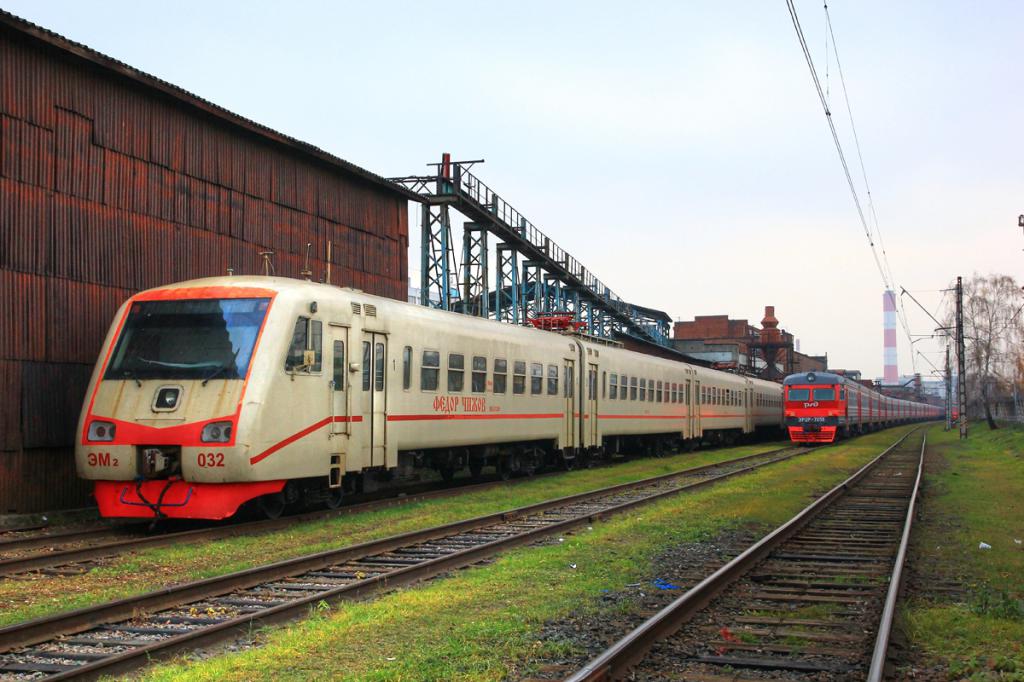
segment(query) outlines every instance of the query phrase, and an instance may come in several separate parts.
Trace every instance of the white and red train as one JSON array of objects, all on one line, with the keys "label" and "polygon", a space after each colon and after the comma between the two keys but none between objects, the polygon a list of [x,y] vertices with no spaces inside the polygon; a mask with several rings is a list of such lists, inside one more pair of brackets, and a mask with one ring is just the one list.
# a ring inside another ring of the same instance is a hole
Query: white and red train
[{"label": "white and red train", "polygon": [[476,475],[487,465],[506,475],[556,464],[573,466],[610,453],[733,440],[761,429],[782,428],[782,389],[778,384],[633,352],[587,337],[519,327],[413,305],[344,288],[293,279],[265,277],[220,277],[186,282],[139,293],[126,302],[116,315],[95,369],[80,420],[76,449],[78,474],[95,482],[95,496],[103,517],[224,519],[252,500],[273,516],[289,503],[340,503],[342,492],[376,480],[415,477],[417,469],[432,468],[447,477],[467,466]]},{"label": "white and red train", "polygon": [[785,397],[785,424],[792,442],[831,443],[841,436],[848,436],[898,424],[936,419],[943,417],[943,408],[928,404],[892,398],[841,375],[827,372],[808,372],[788,376],[784,381]]}]

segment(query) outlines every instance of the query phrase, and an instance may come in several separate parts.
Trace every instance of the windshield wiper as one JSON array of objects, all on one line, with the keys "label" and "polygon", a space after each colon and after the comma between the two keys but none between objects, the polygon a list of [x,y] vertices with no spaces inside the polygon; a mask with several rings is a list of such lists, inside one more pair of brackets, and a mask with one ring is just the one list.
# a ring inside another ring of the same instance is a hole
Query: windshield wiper
[{"label": "windshield wiper", "polygon": [[123,369],[123,375],[127,378],[133,379],[138,387],[142,387],[142,383],[133,370],[129,369]]},{"label": "windshield wiper", "polygon": [[208,382],[222,372],[230,368],[234,368],[239,349],[235,349],[231,361],[222,363],[209,375],[203,379],[200,386],[206,386]]},{"label": "windshield wiper", "polygon": [[142,362],[164,368],[177,369],[198,369],[212,367],[220,367],[222,364],[212,361],[193,363],[178,363],[153,360],[147,358],[139,357],[137,359]]}]

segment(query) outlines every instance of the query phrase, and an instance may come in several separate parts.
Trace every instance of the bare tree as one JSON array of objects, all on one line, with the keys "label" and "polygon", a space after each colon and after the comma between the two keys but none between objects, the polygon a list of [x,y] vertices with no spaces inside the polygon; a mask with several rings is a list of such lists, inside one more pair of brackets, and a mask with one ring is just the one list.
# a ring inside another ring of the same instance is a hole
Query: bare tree
[{"label": "bare tree", "polygon": [[[993,413],[993,404],[1008,404],[1010,395],[1019,384],[1024,366],[1021,345],[1024,335],[1021,312],[1024,307],[1024,293],[1013,277],[997,274],[985,276],[976,274],[963,284],[963,306],[967,392],[969,406],[979,406],[991,430],[998,428]],[[955,311],[955,302],[948,314],[951,322]]]}]

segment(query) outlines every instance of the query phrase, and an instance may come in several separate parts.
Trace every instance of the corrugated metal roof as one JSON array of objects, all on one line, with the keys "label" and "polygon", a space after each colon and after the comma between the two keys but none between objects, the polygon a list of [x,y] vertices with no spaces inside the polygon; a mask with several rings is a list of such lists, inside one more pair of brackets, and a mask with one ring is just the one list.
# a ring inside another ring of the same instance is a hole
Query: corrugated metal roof
[{"label": "corrugated metal roof", "polygon": [[71,56],[88,62],[143,86],[160,92],[230,124],[247,130],[269,140],[315,158],[349,173],[359,176],[372,183],[414,201],[423,201],[420,196],[378,175],[315,146],[279,132],[252,120],[239,115],[168,82],[141,71],[129,65],[19,17],[0,8],[0,25],[56,48]]}]

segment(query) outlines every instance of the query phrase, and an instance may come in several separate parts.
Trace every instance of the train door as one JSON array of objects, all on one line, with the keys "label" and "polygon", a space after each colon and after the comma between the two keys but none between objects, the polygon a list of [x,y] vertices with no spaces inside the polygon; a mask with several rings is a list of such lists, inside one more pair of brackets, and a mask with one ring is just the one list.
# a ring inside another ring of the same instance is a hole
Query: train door
[{"label": "train door", "polygon": [[752,433],[754,429],[753,418],[753,401],[752,397],[753,393],[753,389],[749,386],[744,389],[744,400],[745,424],[744,433]]},{"label": "train door", "polygon": [[684,395],[684,401],[686,408],[686,416],[687,432],[684,437],[689,438],[693,437],[694,431],[694,410],[691,397],[692,393],[691,388],[691,382],[688,378],[685,382]]},{"label": "train door", "polygon": [[564,363],[563,390],[564,400],[564,424],[565,438],[563,447],[566,451],[573,450],[579,446],[577,434],[577,416],[580,411],[576,408],[575,359],[565,358]]},{"label": "train door", "polygon": [[584,446],[589,447],[595,447],[599,446],[598,408],[598,364],[588,363],[586,403],[583,425],[586,436]]},{"label": "train door", "polygon": [[363,332],[361,345],[360,410],[363,420],[363,428],[362,453],[365,466],[385,466],[386,429],[386,375],[387,341],[385,335],[379,333]]},{"label": "train door", "polygon": [[348,384],[347,360],[348,338],[348,328],[333,324],[329,324],[329,343],[332,378],[329,386],[331,393],[331,418],[330,431],[331,435],[350,435],[349,409],[348,396],[352,393]]},{"label": "train door", "polygon": [[697,379],[694,384],[691,412],[693,418],[692,423],[691,438],[702,438],[702,432],[701,413],[703,400],[701,394],[701,382]]}]

